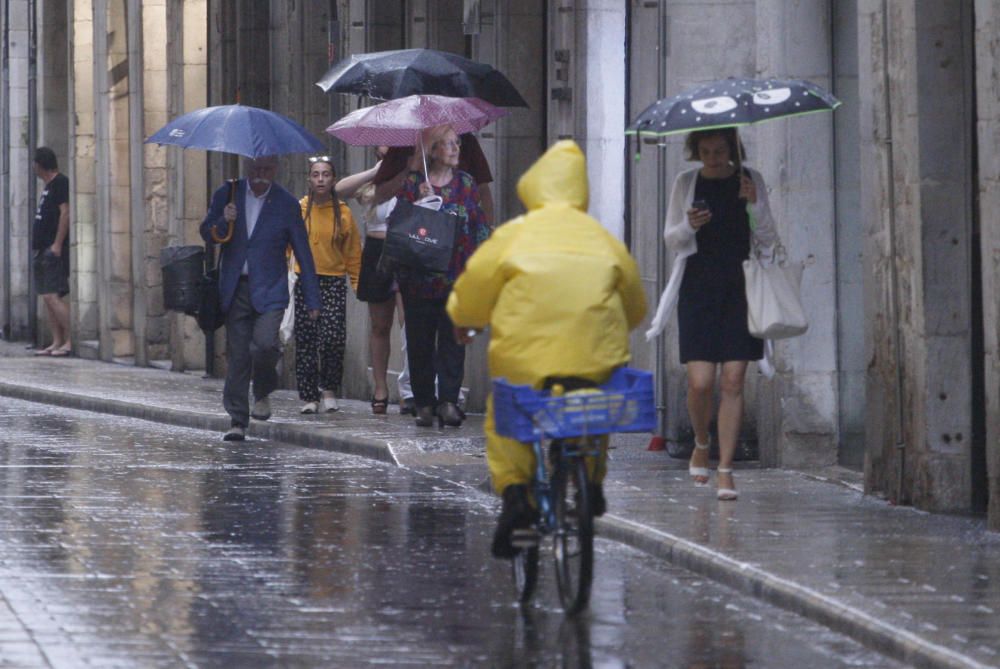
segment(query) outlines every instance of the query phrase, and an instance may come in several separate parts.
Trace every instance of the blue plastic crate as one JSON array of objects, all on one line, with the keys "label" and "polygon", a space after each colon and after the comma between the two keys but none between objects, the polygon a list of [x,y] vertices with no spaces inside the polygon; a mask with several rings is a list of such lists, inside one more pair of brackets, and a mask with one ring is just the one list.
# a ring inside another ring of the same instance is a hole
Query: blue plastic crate
[{"label": "blue plastic crate", "polygon": [[616,432],[645,432],[654,430],[656,422],[653,382],[653,375],[649,372],[622,367],[616,370],[608,381],[598,388],[579,391],[556,397],[546,390],[538,390],[526,385],[513,385],[502,379],[495,380],[493,386],[493,407],[497,431],[500,435],[523,442],[531,442],[539,438],[565,438]]}]

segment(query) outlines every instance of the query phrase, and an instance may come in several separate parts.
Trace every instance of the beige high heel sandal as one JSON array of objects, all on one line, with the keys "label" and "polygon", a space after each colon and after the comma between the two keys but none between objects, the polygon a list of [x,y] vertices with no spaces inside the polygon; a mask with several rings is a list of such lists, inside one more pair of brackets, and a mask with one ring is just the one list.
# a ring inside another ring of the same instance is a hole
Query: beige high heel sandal
[{"label": "beige high heel sandal", "polygon": [[[694,480],[695,485],[700,486],[704,486],[708,484],[708,480],[710,476],[710,470],[706,467],[698,467],[691,465],[689,460],[689,474]],[[699,444],[695,439],[695,450],[709,451],[709,443],[703,444]],[[696,480],[699,477],[704,477],[703,481]]]},{"label": "beige high heel sandal", "polygon": [[[717,499],[723,501],[732,501],[738,499],[738,492],[733,488],[728,488],[719,486],[717,489]],[[730,468],[717,468],[717,474],[732,474],[733,470]]]}]

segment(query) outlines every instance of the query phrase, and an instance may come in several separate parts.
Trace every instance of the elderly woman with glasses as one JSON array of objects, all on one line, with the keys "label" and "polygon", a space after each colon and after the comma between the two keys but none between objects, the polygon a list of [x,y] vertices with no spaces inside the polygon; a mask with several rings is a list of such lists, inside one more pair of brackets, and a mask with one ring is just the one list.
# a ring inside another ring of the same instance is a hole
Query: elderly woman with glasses
[{"label": "elderly woman with glasses", "polygon": [[441,275],[407,272],[399,274],[398,281],[403,300],[406,325],[407,351],[412,387],[417,408],[416,421],[417,426],[432,426],[436,415],[440,425],[460,426],[465,416],[457,406],[464,373],[465,348],[454,339],[452,323],[445,308],[452,286],[476,248],[489,237],[491,229],[481,206],[476,183],[469,174],[458,169],[460,146],[459,137],[449,125],[426,130],[421,140],[426,152],[427,172],[422,172],[423,155],[418,147],[408,165],[409,171],[397,196],[412,201],[431,195],[442,197],[441,211],[454,215],[456,227],[452,255],[447,272]]},{"label": "elderly woman with glasses", "polygon": [[[295,338],[295,372],[300,399],[304,402],[301,413],[331,412],[340,409],[336,398],[341,392],[346,336],[346,284],[348,279],[356,292],[361,261],[360,235],[349,207],[337,197],[335,190],[336,174],[329,156],[314,156],[309,158],[309,193],[299,201],[320,285],[321,308],[319,318],[311,321],[306,317],[304,297],[300,282],[296,282],[294,294],[295,304],[294,334]],[[300,268],[296,262],[293,268],[297,274]]]}]

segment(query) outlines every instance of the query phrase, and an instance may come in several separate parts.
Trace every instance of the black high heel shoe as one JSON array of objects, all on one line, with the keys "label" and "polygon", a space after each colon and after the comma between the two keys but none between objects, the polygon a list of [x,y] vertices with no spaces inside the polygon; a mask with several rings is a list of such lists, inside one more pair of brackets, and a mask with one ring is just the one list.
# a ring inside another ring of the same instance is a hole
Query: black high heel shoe
[{"label": "black high heel shoe", "polygon": [[416,409],[415,416],[416,414],[415,422],[417,426],[424,427],[429,427],[433,425],[434,421],[434,409],[430,406],[424,406]]},{"label": "black high heel shoe", "polygon": [[451,402],[443,402],[437,406],[437,414],[440,428],[444,426],[461,427],[464,417],[457,405]]}]

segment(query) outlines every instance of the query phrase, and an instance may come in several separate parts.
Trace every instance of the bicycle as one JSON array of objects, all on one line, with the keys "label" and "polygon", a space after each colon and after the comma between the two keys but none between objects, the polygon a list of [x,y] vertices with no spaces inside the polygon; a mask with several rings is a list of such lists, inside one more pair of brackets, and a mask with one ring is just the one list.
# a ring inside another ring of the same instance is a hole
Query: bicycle
[{"label": "bicycle", "polygon": [[587,458],[599,456],[603,446],[601,437],[612,432],[652,431],[655,426],[655,411],[652,373],[622,367],[614,371],[607,383],[600,385],[570,377],[546,384],[549,388],[536,390],[529,386],[512,385],[501,379],[494,380],[493,390],[494,414],[498,434],[532,445],[536,457],[535,474],[531,484],[537,507],[537,517],[529,528],[513,532],[512,543],[520,549],[512,561],[512,571],[518,602],[524,604],[530,602],[538,583],[539,550],[543,538],[551,536],[558,593],[566,615],[575,615],[588,606],[593,576],[593,514]]}]

